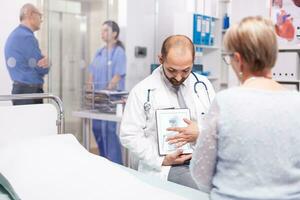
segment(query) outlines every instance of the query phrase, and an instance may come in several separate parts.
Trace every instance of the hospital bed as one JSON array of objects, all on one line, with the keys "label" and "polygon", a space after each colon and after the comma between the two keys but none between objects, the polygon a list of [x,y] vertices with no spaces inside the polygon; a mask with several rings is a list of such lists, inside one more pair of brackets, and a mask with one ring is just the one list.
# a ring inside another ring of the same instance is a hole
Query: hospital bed
[{"label": "hospital bed", "polygon": [[72,134],[65,134],[63,130],[63,109],[61,101],[56,97],[52,95],[42,94],[36,95],[20,95],[0,96],[0,101],[25,98],[48,98],[52,99],[56,102],[57,106],[49,103],[42,104],[15,106],[0,106],[0,200],[20,199],[25,200],[61,200],[70,199],[74,200],[115,199],[187,199],[207,200],[209,196],[196,190],[192,189],[145,175],[133,170],[113,163],[104,158],[95,155],[88,152],[77,140]]}]

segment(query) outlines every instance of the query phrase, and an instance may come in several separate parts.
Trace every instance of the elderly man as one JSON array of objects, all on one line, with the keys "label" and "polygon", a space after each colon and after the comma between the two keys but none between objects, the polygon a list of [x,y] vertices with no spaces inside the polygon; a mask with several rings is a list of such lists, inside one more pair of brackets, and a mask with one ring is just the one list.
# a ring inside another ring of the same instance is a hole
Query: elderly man
[{"label": "elderly man", "polygon": [[[38,44],[38,42],[34,35],[34,32],[40,29],[40,26],[42,22],[42,15],[36,7],[31,4],[25,4],[20,11],[20,25],[16,28],[13,31],[9,36],[6,42],[5,47],[5,53],[6,65],[13,83],[12,94],[39,93],[43,93],[43,84],[44,82],[43,77],[49,72],[49,68],[48,61],[47,57],[42,54]],[[13,105],[29,104],[42,103],[42,99],[38,99],[34,100],[14,100]]]},{"label": "elderly man", "polygon": [[[188,37],[181,35],[175,35],[167,38],[163,43],[159,60],[161,64],[151,75],[136,85],[131,91],[127,101],[121,125],[120,136],[121,143],[136,157],[139,159],[138,171],[161,177],[163,179],[194,188],[197,188],[189,172],[189,161],[191,158],[191,154],[184,154],[180,149],[173,153],[163,156],[159,155],[157,136],[156,120],[155,113],[157,109],[176,108],[189,108],[192,121],[186,120],[187,125],[196,127],[201,124],[203,116],[207,111],[211,100],[215,94],[211,83],[203,76],[197,75],[192,72],[193,63],[195,54],[194,46],[192,42]],[[184,143],[187,142],[194,143],[198,135],[197,133],[188,136],[185,140],[180,141]],[[196,93],[195,88],[198,90]]]}]

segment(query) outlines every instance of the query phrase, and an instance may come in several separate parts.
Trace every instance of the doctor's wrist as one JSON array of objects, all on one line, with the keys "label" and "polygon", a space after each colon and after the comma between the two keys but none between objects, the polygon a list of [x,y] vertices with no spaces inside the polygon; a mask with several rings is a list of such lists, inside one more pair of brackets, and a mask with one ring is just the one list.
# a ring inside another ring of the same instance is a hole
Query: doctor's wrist
[{"label": "doctor's wrist", "polygon": [[171,161],[166,157],[168,156],[165,156],[163,162],[162,161],[162,166],[171,166],[172,165]]}]

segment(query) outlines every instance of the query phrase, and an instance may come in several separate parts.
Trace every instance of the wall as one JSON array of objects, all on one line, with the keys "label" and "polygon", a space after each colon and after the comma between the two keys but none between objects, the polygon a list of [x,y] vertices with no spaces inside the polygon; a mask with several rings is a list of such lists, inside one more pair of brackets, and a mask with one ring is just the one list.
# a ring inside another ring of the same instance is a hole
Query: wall
[{"label": "wall", "polygon": [[[0,95],[4,95],[12,93],[11,92],[11,87],[12,87],[10,78],[6,68],[4,54],[4,48],[6,40],[8,36],[15,27],[18,26],[19,22],[19,11],[23,4],[27,3],[31,3],[36,4],[38,0],[16,0],[14,1],[10,1],[10,3],[2,3],[0,7],[0,61]],[[3,103],[0,102],[2,105]]]},{"label": "wall", "polygon": [[[230,4],[230,11],[231,9],[230,16],[230,24],[235,23],[239,21],[243,18],[247,16],[255,16],[260,15],[265,17],[269,17],[270,0],[254,0],[250,1],[240,0],[232,0]],[[235,74],[234,73],[231,67],[229,67],[228,78],[228,85],[229,87],[234,86],[239,84]]]},{"label": "wall", "polygon": [[[127,25],[125,29],[126,33],[126,42],[127,64],[127,80],[126,84],[128,91],[136,84],[150,74],[150,65],[153,63],[158,63],[157,55],[159,55],[161,46],[164,39],[171,34],[186,34],[191,36],[191,31],[186,29],[188,23],[183,22],[182,18],[179,20],[174,20],[193,12],[195,9],[195,0],[149,0],[145,1],[135,0],[127,0]],[[140,46],[147,47],[147,56],[144,58],[135,58],[134,53],[134,46]]]},{"label": "wall", "polygon": [[268,17],[269,16],[270,0],[253,0],[249,1],[241,0],[232,0],[231,3],[232,4],[231,7],[232,11],[231,15],[231,19],[233,23],[239,21],[243,18],[247,16],[253,16],[260,15],[266,17]]},{"label": "wall", "polygon": [[158,0],[158,10],[156,25],[157,25],[156,36],[156,52],[159,54],[162,43],[167,36],[174,34],[183,34],[189,36],[192,40],[192,29],[193,21],[192,14],[195,10],[194,0],[184,0],[186,1],[178,0]]},{"label": "wall", "polygon": [[[150,74],[150,64],[154,62],[153,57],[153,50],[154,38],[155,12],[155,0],[139,1],[141,0],[127,0],[127,24],[126,28],[122,28],[126,33],[125,43],[127,59],[127,67],[126,88],[129,90],[137,83],[143,79]],[[147,56],[144,58],[135,58],[134,54],[134,50],[135,46],[142,46],[147,48]]]}]

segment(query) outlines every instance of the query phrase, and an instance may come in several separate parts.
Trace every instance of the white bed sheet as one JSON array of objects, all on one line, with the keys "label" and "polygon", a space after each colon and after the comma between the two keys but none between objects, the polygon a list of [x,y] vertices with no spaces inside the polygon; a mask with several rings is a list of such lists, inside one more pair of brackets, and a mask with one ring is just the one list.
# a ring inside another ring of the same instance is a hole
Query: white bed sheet
[{"label": "white bed sheet", "polygon": [[101,157],[92,154],[86,151],[79,143],[73,135],[68,134],[64,135],[60,135],[44,136],[32,139],[28,139],[11,144],[4,145],[0,147],[0,171],[10,182],[13,187],[22,200],[65,200],[69,199],[76,200],[121,199],[188,199],[185,197],[150,185],[142,181],[132,174],[122,169],[115,164]]}]

